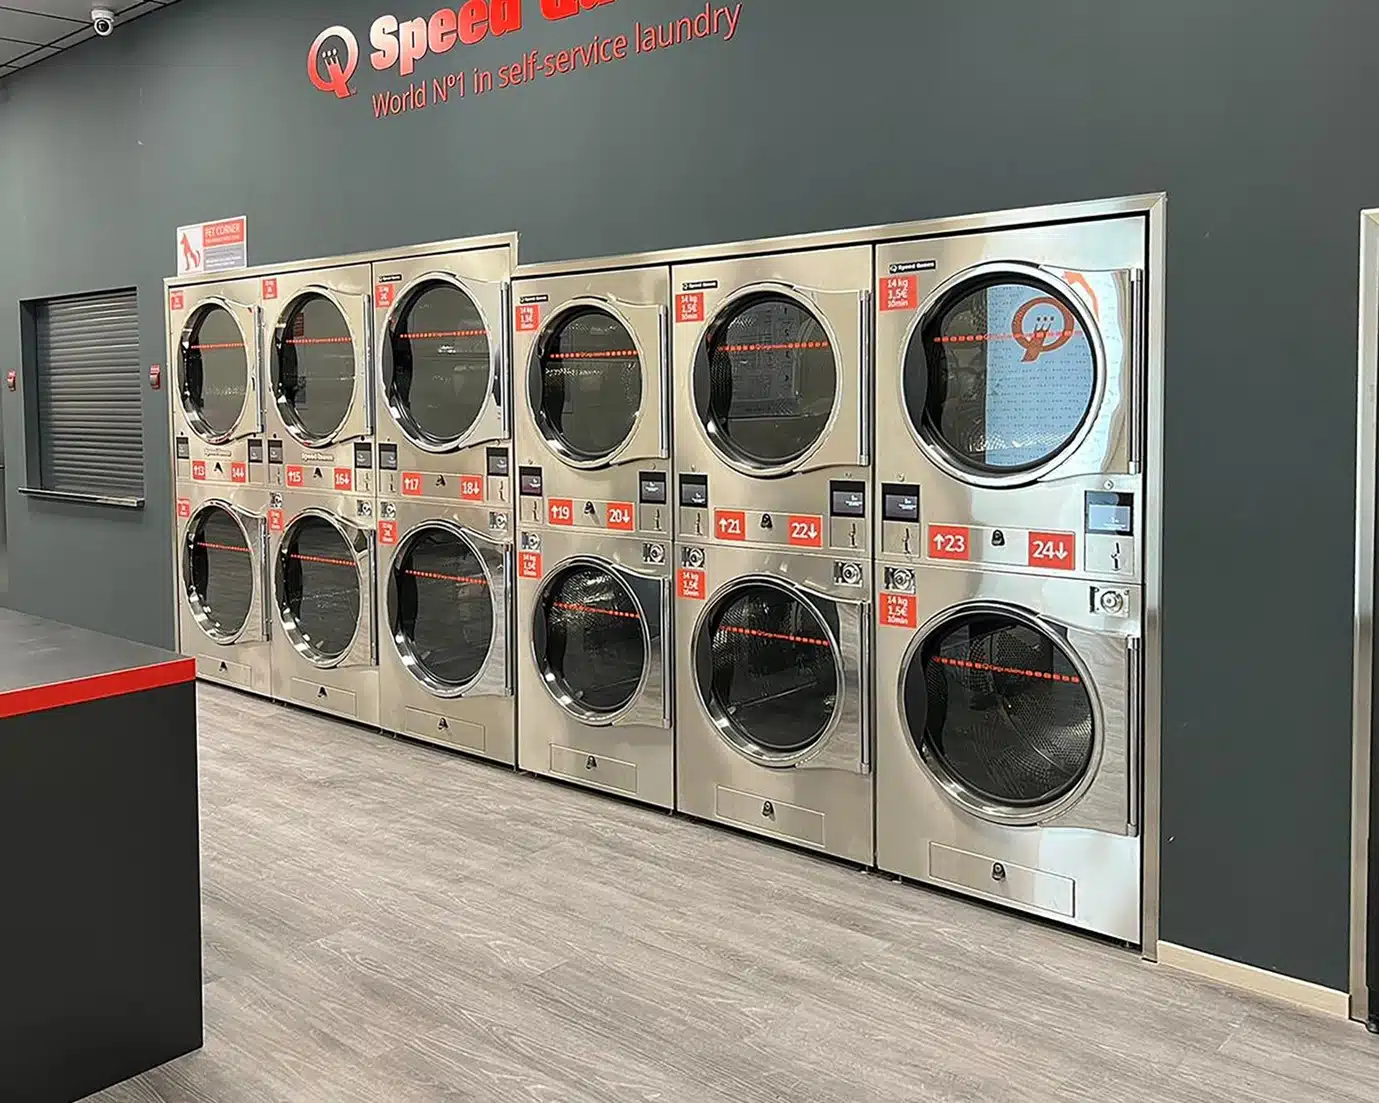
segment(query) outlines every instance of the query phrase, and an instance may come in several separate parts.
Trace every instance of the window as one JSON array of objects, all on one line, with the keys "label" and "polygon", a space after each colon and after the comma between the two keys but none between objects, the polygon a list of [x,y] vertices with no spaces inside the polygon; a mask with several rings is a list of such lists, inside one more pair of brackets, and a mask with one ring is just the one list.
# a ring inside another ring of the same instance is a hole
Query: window
[{"label": "window", "polygon": [[28,409],[33,430],[29,443],[31,483],[40,491],[61,495],[92,495],[141,504],[144,493],[143,423],[136,291],[127,290],[25,303],[32,382]]}]

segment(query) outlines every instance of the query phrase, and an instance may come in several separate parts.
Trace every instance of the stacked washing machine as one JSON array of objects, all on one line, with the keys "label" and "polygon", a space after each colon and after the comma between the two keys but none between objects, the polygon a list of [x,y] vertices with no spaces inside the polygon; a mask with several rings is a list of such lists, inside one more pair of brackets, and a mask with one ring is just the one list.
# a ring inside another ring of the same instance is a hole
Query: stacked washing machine
[{"label": "stacked washing machine", "polygon": [[819,248],[802,239],[788,251],[771,253],[769,245],[673,268],[674,313],[676,505],[677,807],[685,813],[866,864],[873,861],[873,798],[869,691],[871,622],[870,425],[871,244]]},{"label": "stacked washing machine", "polygon": [[514,534],[511,426],[511,378],[507,317],[510,276],[516,261],[516,238],[511,235],[465,242],[448,251],[375,261],[372,272],[374,327],[378,337],[377,524],[382,728],[509,764],[515,761],[511,598]]},{"label": "stacked washing machine", "polygon": [[1141,642],[1144,630],[1144,280],[1148,219],[1140,216],[902,240],[877,249],[877,657],[877,863],[881,868],[1131,942],[1141,936]]},{"label": "stacked washing machine", "polygon": [[675,751],[672,729],[672,539],[669,330],[669,270],[665,267],[620,268],[611,263],[603,267],[568,265],[526,269],[515,285],[514,326],[519,508],[519,764],[522,768],[666,808],[674,805]]},{"label": "stacked washing machine", "polygon": [[182,652],[196,658],[200,677],[266,695],[272,693],[271,632],[266,575],[268,496],[265,471],[259,288],[257,279],[200,283],[168,293],[168,346],[173,378],[172,426],[177,513],[174,554],[179,639]]}]

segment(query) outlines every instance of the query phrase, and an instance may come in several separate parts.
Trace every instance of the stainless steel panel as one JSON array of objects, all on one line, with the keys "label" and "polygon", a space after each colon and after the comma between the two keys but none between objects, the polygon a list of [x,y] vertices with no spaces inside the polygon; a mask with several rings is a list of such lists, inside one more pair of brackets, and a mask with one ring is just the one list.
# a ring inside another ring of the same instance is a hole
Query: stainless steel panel
[{"label": "stainless steel panel", "polygon": [[823,850],[827,846],[826,815],[822,812],[718,785],[716,792],[717,819],[746,828],[761,834],[775,835],[792,842]]},{"label": "stainless steel panel", "polygon": [[225,659],[218,660],[202,656],[196,658],[197,674],[199,678],[232,686],[242,689],[256,690],[254,671],[248,663],[236,662]]},{"label": "stainless steel panel", "polygon": [[293,677],[289,681],[289,695],[292,702],[308,706],[316,710],[353,719],[358,718],[358,705],[356,693],[322,682]]},{"label": "stainless steel panel", "polygon": [[400,734],[405,734],[433,743],[482,754],[486,749],[486,728],[481,724],[405,705]]},{"label": "stainless steel panel", "polygon": [[1075,881],[1070,878],[1000,861],[984,855],[976,854],[935,843],[930,843],[930,873],[933,881],[1006,903],[1021,905],[1045,913],[1059,914],[1070,919],[1075,916]]},{"label": "stainless steel panel", "polygon": [[633,798],[638,797],[637,764],[566,746],[550,745],[550,774],[593,788],[611,790]]}]

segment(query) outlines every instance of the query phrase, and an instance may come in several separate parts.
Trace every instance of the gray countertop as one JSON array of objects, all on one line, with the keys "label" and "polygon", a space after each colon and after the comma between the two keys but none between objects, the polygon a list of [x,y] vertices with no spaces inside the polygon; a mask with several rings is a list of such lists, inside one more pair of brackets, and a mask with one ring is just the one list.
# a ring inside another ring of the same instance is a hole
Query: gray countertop
[{"label": "gray countertop", "polygon": [[0,695],[43,686],[153,666],[178,660],[180,656],[165,650],[10,610],[0,609]]}]

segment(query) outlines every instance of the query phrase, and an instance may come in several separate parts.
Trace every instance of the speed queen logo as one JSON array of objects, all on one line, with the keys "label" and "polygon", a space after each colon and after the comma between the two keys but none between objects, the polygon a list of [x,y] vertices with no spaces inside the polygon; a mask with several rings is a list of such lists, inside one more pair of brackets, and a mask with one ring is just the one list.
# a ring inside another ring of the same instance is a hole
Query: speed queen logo
[{"label": "speed queen logo", "polygon": [[[349,83],[357,68],[359,56],[358,42],[353,33],[346,27],[336,25],[321,32],[312,44],[307,60],[308,77],[315,88],[323,92],[332,92],[339,98],[348,98],[354,94]],[[341,66],[340,49],[343,44],[345,52],[345,63]]]}]

